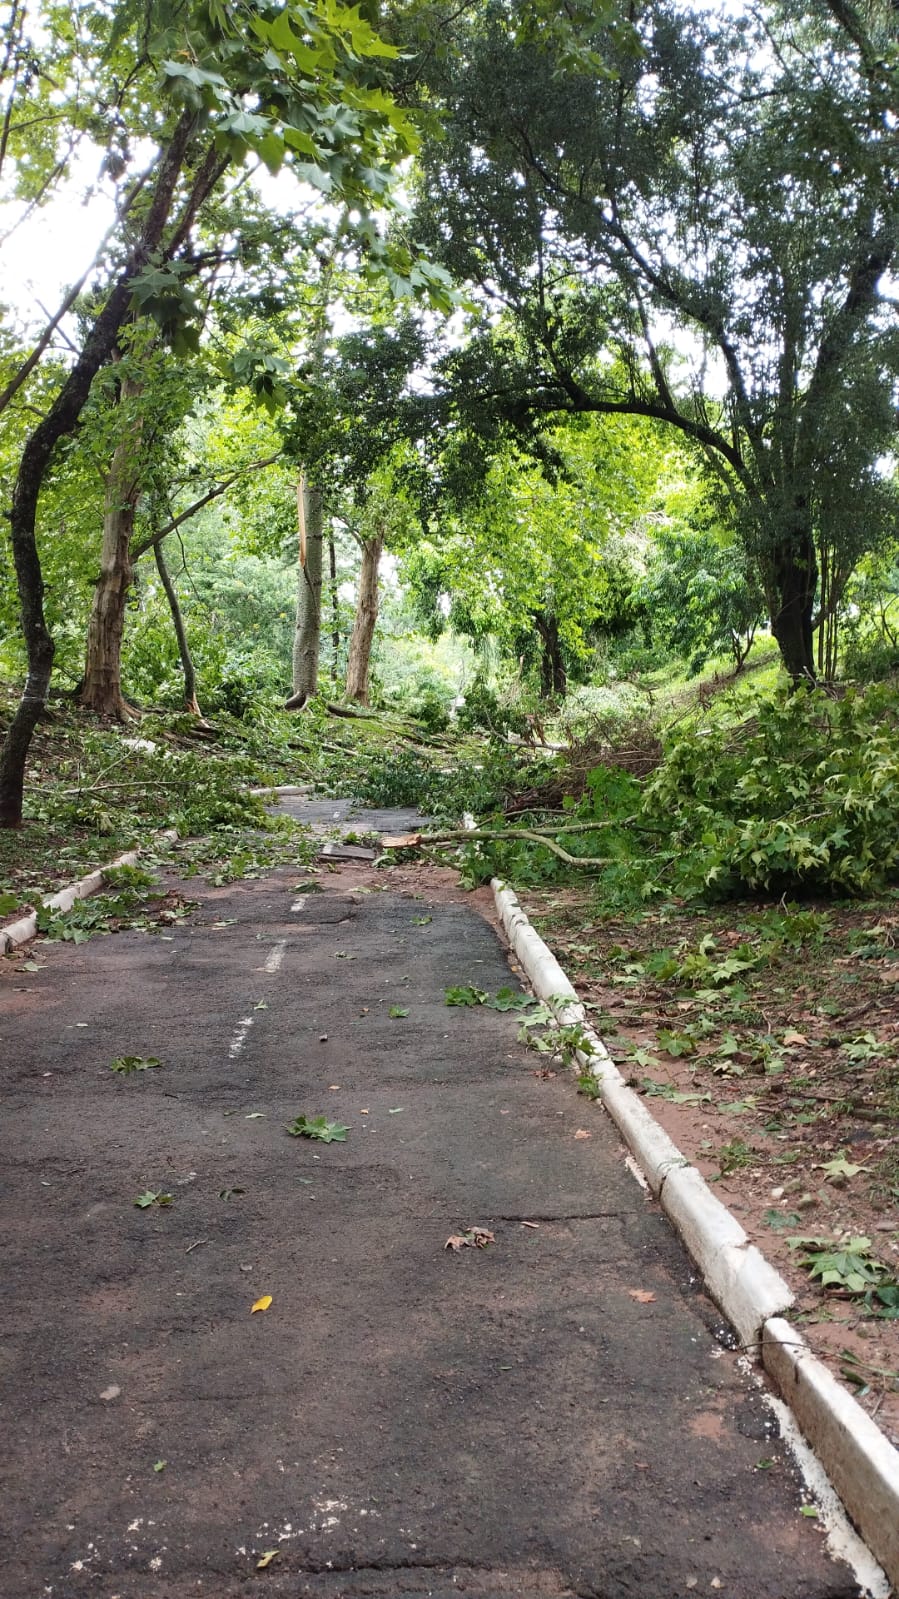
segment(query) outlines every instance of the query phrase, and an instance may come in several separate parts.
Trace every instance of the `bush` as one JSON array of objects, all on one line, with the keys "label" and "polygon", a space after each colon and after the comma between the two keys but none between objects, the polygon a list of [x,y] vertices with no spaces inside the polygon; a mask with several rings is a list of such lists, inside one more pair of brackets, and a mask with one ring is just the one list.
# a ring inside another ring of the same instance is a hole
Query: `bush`
[{"label": "bush", "polygon": [[882,632],[868,632],[855,633],[847,644],[843,658],[843,672],[846,677],[863,682],[875,682],[884,680],[899,673],[899,645]]},{"label": "bush", "polygon": [[504,736],[511,732],[523,736],[528,730],[528,721],[526,713],[521,707],[504,703],[482,676],[477,675],[465,692],[464,701],[457,714],[457,725],[464,731],[484,730],[498,736]]},{"label": "bush", "polygon": [[754,719],[735,728],[714,722],[671,745],[661,766],[645,785],[640,813],[645,822],[658,828],[678,864],[675,876],[685,888],[811,889],[871,894],[896,879],[899,869],[899,693],[883,685],[834,700],[819,688],[785,693],[761,705]]}]

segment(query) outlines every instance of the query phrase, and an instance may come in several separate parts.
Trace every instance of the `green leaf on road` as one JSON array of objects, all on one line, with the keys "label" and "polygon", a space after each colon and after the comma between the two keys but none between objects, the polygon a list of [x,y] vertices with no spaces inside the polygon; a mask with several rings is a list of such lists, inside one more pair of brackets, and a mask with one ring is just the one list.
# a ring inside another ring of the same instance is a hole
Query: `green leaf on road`
[{"label": "green leaf on road", "polygon": [[295,1137],[303,1137],[328,1143],[345,1141],[349,1130],[348,1126],[330,1121],[324,1116],[311,1117],[300,1114],[287,1128],[288,1133]]},{"label": "green leaf on road", "polygon": [[173,1205],[173,1196],[169,1193],[146,1190],[134,1200],[135,1207],[144,1209],[155,1205],[166,1207]]},{"label": "green leaf on road", "polygon": [[118,1074],[127,1075],[161,1067],[162,1063],[158,1057],[141,1057],[128,1055],[115,1058],[110,1064],[110,1069]]},{"label": "green leaf on road", "polygon": [[446,987],[445,992],[445,1002],[447,1006],[463,1006],[472,1007],[484,1004],[488,997],[487,993],[471,985],[463,985],[455,987]]},{"label": "green leaf on road", "polygon": [[401,1019],[409,1016],[409,1008],[396,1005],[389,1007],[388,1015],[392,1019]]},{"label": "green leaf on road", "polygon": [[488,1007],[499,1012],[506,1012],[526,1009],[536,1004],[535,997],[517,991],[509,987],[501,987],[493,997],[487,1000]]}]

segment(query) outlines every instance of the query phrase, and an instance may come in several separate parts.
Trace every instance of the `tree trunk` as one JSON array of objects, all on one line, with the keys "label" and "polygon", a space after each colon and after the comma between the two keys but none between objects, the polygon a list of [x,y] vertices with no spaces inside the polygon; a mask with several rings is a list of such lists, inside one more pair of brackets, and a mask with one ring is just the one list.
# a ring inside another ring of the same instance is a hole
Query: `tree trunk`
[{"label": "tree trunk", "polygon": [[50,409],[27,440],[23,450],[13,492],[10,531],[28,661],[28,673],[23,694],[0,750],[0,827],[21,825],[25,766],[33,732],[47,699],[55,649],[43,611],[44,588],[36,537],[38,497],[57,442],[75,429],[97,371],[110,358],[120,329],[130,309],[132,281],[160,242],[171,210],[176,185],[195,124],[193,112],[184,111],[160,165],[156,186],[140,239],[89,332],[77,358]]},{"label": "tree trunk", "polygon": [[285,706],[290,709],[301,709],[317,693],[321,627],[323,545],[323,503],[321,489],[310,487],[303,473],[297,488],[300,552],[295,632],[293,652],[293,691]]},{"label": "tree trunk", "polygon": [[88,629],[84,674],[80,703],[99,714],[124,721],[136,714],[124,699],[121,684],[121,651],[127,599],[132,580],[131,543],[140,488],[139,460],[143,418],[138,411],[128,415],[125,408],[140,397],[143,387],[133,379],[123,380],[119,402],[124,421],[108,473],[106,485],[100,573],[94,591]]},{"label": "tree trunk", "polygon": [[349,650],[346,686],[346,697],[365,706],[369,703],[369,672],[372,644],[379,608],[378,568],[384,545],[383,537],[373,537],[362,544],[362,560],[356,609]]},{"label": "tree trunk", "polygon": [[337,685],[339,673],[340,639],[339,606],[335,541],[332,528],[328,537],[330,591],[332,614],[332,633],[331,637],[332,647],[331,675],[333,684]]},{"label": "tree trunk", "polygon": [[557,697],[564,697],[567,687],[567,675],[561,650],[556,617],[544,612],[535,614],[535,623],[541,646],[540,672],[541,678],[541,697],[548,700]]},{"label": "tree trunk", "polygon": [[773,589],[775,604],[771,618],[772,633],[778,644],[785,668],[795,683],[802,681],[814,683],[816,679],[812,621],[817,578],[817,562],[814,540],[803,515],[799,526],[789,535],[778,540],[773,551]]},{"label": "tree trunk", "polygon": [[156,565],[170,608],[184,679],[185,709],[202,721],[202,715],[196,695],[196,675],[177,591],[168,569],[160,540],[153,546]]}]

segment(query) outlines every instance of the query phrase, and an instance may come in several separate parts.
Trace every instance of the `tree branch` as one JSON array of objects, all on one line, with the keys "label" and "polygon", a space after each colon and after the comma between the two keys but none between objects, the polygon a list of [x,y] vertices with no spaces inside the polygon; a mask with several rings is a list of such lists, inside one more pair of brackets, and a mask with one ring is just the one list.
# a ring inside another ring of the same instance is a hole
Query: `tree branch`
[{"label": "tree branch", "polygon": [[139,540],[131,552],[131,558],[135,561],[162,542],[170,534],[214,500],[224,494],[239,478],[248,473],[266,468],[280,459],[281,451],[268,457],[247,464],[239,468],[227,478],[207,492],[183,511],[170,519],[163,527],[151,535]]}]

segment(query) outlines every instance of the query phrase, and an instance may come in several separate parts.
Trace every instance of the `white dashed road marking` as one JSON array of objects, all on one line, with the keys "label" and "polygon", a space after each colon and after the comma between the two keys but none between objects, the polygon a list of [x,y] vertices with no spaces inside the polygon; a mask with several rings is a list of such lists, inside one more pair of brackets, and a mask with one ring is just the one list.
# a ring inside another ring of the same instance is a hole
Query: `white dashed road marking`
[{"label": "white dashed road marking", "polygon": [[234,1059],[239,1055],[243,1047],[247,1034],[253,1023],[253,1016],[244,1017],[238,1024],[229,1047],[229,1058]]},{"label": "white dashed road marking", "polygon": [[270,973],[276,973],[282,964],[287,944],[287,940],[281,940],[273,947],[264,964],[264,969]]}]

